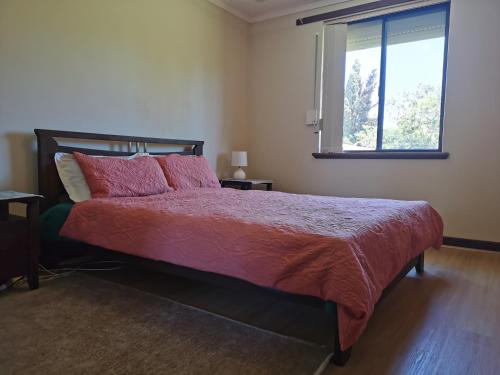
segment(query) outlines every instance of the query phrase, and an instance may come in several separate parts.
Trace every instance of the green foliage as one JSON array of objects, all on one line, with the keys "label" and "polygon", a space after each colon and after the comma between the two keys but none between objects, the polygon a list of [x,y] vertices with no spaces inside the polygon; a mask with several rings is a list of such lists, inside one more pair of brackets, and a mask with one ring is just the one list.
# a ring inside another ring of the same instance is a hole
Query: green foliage
[{"label": "green foliage", "polygon": [[[383,130],[383,139],[382,144],[384,149],[437,149],[439,144],[441,95],[440,88],[427,85],[419,85],[415,91],[404,93],[399,97],[385,103],[385,126]],[[377,131],[377,119],[369,119],[369,111],[378,104],[373,104],[371,99],[377,84],[376,79],[377,73],[374,69],[365,81],[361,77],[361,65],[357,59],[352,67],[350,75],[346,85],[344,104],[344,144],[355,145],[362,149],[376,149]],[[388,118],[392,120],[390,125]]]},{"label": "green foliage", "polygon": [[377,134],[377,125],[376,121],[372,121],[362,126],[362,130],[355,135],[356,140],[354,143],[355,145],[371,150],[376,150]]},{"label": "green foliage", "polygon": [[441,97],[440,88],[427,85],[419,85],[415,91],[404,93],[401,97],[386,104],[386,112],[389,111],[394,115],[396,127],[384,127],[383,147],[387,149],[437,149],[439,145],[440,119]]},{"label": "green foliage", "polygon": [[353,144],[358,142],[357,133],[361,132],[365,126],[375,121],[369,119],[369,113],[372,108],[378,104],[372,104],[372,96],[377,84],[377,69],[372,70],[366,81],[363,81],[361,74],[361,65],[359,61],[355,60],[349,77],[346,85],[344,101],[344,141]]}]

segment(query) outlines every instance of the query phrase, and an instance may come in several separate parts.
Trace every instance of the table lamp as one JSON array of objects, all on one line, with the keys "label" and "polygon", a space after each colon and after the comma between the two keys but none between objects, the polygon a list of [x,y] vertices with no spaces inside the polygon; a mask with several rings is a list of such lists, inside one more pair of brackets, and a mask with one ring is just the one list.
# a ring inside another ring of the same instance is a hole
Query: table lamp
[{"label": "table lamp", "polygon": [[246,177],[245,171],[241,168],[247,166],[247,152],[245,151],[233,151],[232,154],[232,166],[237,167],[239,168],[234,172],[233,177],[236,179],[245,179]]}]

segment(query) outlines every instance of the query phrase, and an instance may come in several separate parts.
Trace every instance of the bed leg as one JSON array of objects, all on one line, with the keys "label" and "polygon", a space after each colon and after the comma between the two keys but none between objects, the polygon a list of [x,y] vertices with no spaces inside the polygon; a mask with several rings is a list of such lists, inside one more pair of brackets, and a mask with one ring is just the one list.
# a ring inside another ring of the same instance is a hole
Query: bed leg
[{"label": "bed leg", "polygon": [[339,350],[338,352],[334,352],[334,354],[332,357],[331,362],[338,366],[343,367],[347,363],[350,358],[352,348],[350,348],[345,351],[343,351]]},{"label": "bed leg", "polygon": [[424,272],[424,258],[425,260],[424,252],[417,257],[417,262],[415,266],[416,273],[421,276]]},{"label": "bed leg", "polygon": [[331,328],[332,335],[328,338],[328,342],[327,346],[332,350],[333,354],[331,360],[331,362],[338,366],[344,366],[350,358],[351,348],[349,348],[346,350],[342,351],[340,347],[339,326],[337,308],[336,302],[326,301],[324,307],[326,313],[328,317],[329,324]]}]

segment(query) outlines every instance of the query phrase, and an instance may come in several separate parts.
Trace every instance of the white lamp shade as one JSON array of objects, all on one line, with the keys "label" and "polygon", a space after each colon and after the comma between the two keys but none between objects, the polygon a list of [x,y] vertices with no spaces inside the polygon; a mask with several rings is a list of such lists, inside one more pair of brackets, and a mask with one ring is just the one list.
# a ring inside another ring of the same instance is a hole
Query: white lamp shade
[{"label": "white lamp shade", "polygon": [[232,154],[232,166],[240,167],[245,166],[247,166],[247,152],[245,151],[233,151]]}]

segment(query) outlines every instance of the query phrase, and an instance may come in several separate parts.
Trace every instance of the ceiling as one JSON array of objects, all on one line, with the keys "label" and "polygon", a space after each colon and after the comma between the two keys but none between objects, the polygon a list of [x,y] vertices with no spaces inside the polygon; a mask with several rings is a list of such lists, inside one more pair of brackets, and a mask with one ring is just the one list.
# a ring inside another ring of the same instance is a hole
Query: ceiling
[{"label": "ceiling", "polygon": [[249,22],[257,22],[268,19],[312,9],[348,1],[350,0],[208,0],[211,2],[221,7],[239,17]]}]

